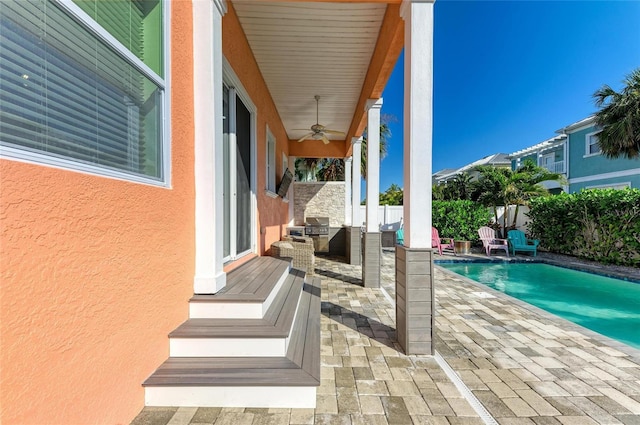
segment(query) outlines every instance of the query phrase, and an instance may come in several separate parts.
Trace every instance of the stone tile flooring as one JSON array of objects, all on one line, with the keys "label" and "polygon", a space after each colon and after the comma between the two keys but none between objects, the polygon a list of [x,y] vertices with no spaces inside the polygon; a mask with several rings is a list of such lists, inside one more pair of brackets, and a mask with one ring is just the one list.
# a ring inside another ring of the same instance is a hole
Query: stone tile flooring
[{"label": "stone tile flooring", "polygon": [[[528,305],[436,268],[436,349],[500,425],[539,425],[640,424],[640,351],[628,348]],[[398,424],[471,425],[484,423],[431,356],[405,356],[395,342],[394,307],[387,295],[394,296],[394,252],[384,250],[381,274],[383,290],[362,288],[360,267],[347,265],[337,259],[317,257],[316,273],[322,277],[322,383],[318,390],[317,409],[168,408],[145,408],[132,423],[136,425],[229,424]]]}]

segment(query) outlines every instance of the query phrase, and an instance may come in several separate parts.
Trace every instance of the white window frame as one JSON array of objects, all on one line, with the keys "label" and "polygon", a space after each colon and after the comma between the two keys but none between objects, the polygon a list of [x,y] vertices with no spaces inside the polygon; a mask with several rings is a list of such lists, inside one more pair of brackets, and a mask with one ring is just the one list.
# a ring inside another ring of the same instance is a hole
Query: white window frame
[{"label": "white window frame", "polygon": [[590,186],[586,186],[585,189],[613,189],[620,190],[628,188],[631,188],[631,182],[629,181],[627,182],[612,183],[606,184],[594,185]]},{"label": "white window frame", "polygon": [[551,164],[555,163],[555,152],[550,152],[552,153],[543,153],[539,155],[539,163],[538,165],[542,167],[545,167],[545,159],[550,158],[551,158]]},{"label": "white window frame", "polygon": [[267,195],[273,198],[277,198],[276,189],[276,148],[277,146],[276,139],[270,130],[268,124],[266,127],[266,155],[265,153],[266,161],[266,170],[265,191]]},{"label": "white window frame", "polygon": [[160,147],[162,151],[162,175],[160,179],[133,174],[96,165],[79,162],[72,158],[64,158],[51,156],[44,152],[35,152],[14,147],[0,146],[0,158],[78,172],[132,182],[170,188],[171,182],[170,109],[170,85],[171,77],[168,62],[170,55],[171,26],[170,17],[170,4],[165,0],[160,0],[162,4],[163,24],[163,62],[164,78],[162,78],[94,20],[71,0],[51,0],[58,5],[81,25],[114,50],[125,60],[162,89],[160,105],[162,109],[163,124],[160,134],[162,139]]},{"label": "white window frame", "polygon": [[589,157],[594,156],[601,155],[602,152],[600,147],[598,146],[599,149],[598,152],[591,153],[590,148],[593,144],[594,143],[590,143],[593,135],[594,136],[595,136],[600,133],[600,129],[599,131],[592,132],[585,135],[585,153],[584,157]]}]

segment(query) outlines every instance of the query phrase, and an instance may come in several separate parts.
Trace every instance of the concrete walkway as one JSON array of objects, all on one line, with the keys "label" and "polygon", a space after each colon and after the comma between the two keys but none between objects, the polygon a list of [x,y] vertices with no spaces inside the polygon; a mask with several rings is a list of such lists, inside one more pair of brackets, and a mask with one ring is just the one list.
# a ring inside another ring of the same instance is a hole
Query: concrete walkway
[{"label": "concrete walkway", "polygon": [[[506,425],[561,424],[640,424],[640,352],[589,331],[483,286],[436,269],[436,349],[497,423]],[[362,288],[360,267],[347,265],[337,259],[318,257],[316,271],[322,278],[322,380],[315,409],[145,408],[132,424],[355,424],[401,424],[472,425],[485,423],[449,379],[432,356],[405,356],[395,342],[394,306],[388,299],[394,295],[394,252],[385,250],[382,263],[383,290]]]}]

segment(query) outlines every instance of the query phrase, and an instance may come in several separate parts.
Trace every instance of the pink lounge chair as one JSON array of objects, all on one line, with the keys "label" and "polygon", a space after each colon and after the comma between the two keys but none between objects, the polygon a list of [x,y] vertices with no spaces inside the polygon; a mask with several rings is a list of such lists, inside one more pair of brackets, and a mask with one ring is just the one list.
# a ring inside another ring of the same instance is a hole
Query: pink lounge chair
[{"label": "pink lounge chair", "polygon": [[432,248],[437,248],[440,255],[443,255],[443,249],[451,249],[456,256],[455,250],[454,239],[452,238],[440,238],[438,230],[434,227],[432,227]]},{"label": "pink lounge chair", "polygon": [[487,226],[479,228],[478,233],[480,238],[486,251],[487,256],[490,256],[490,251],[493,249],[503,249],[509,258],[509,254],[508,241],[505,239],[499,239],[495,237],[495,230]]}]

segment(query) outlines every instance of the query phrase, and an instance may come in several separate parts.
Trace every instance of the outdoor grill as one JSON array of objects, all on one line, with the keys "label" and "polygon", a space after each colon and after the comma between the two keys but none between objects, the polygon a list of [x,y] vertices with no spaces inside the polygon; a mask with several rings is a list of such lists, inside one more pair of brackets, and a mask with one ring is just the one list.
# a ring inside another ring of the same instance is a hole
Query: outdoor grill
[{"label": "outdoor grill", "polygon": [[305,235],[313,239],[314,247],[315,251],[323,253],[329,252],[329,233],[330,235],[329,221],[329,217],[307,217],[305,223]]}]

